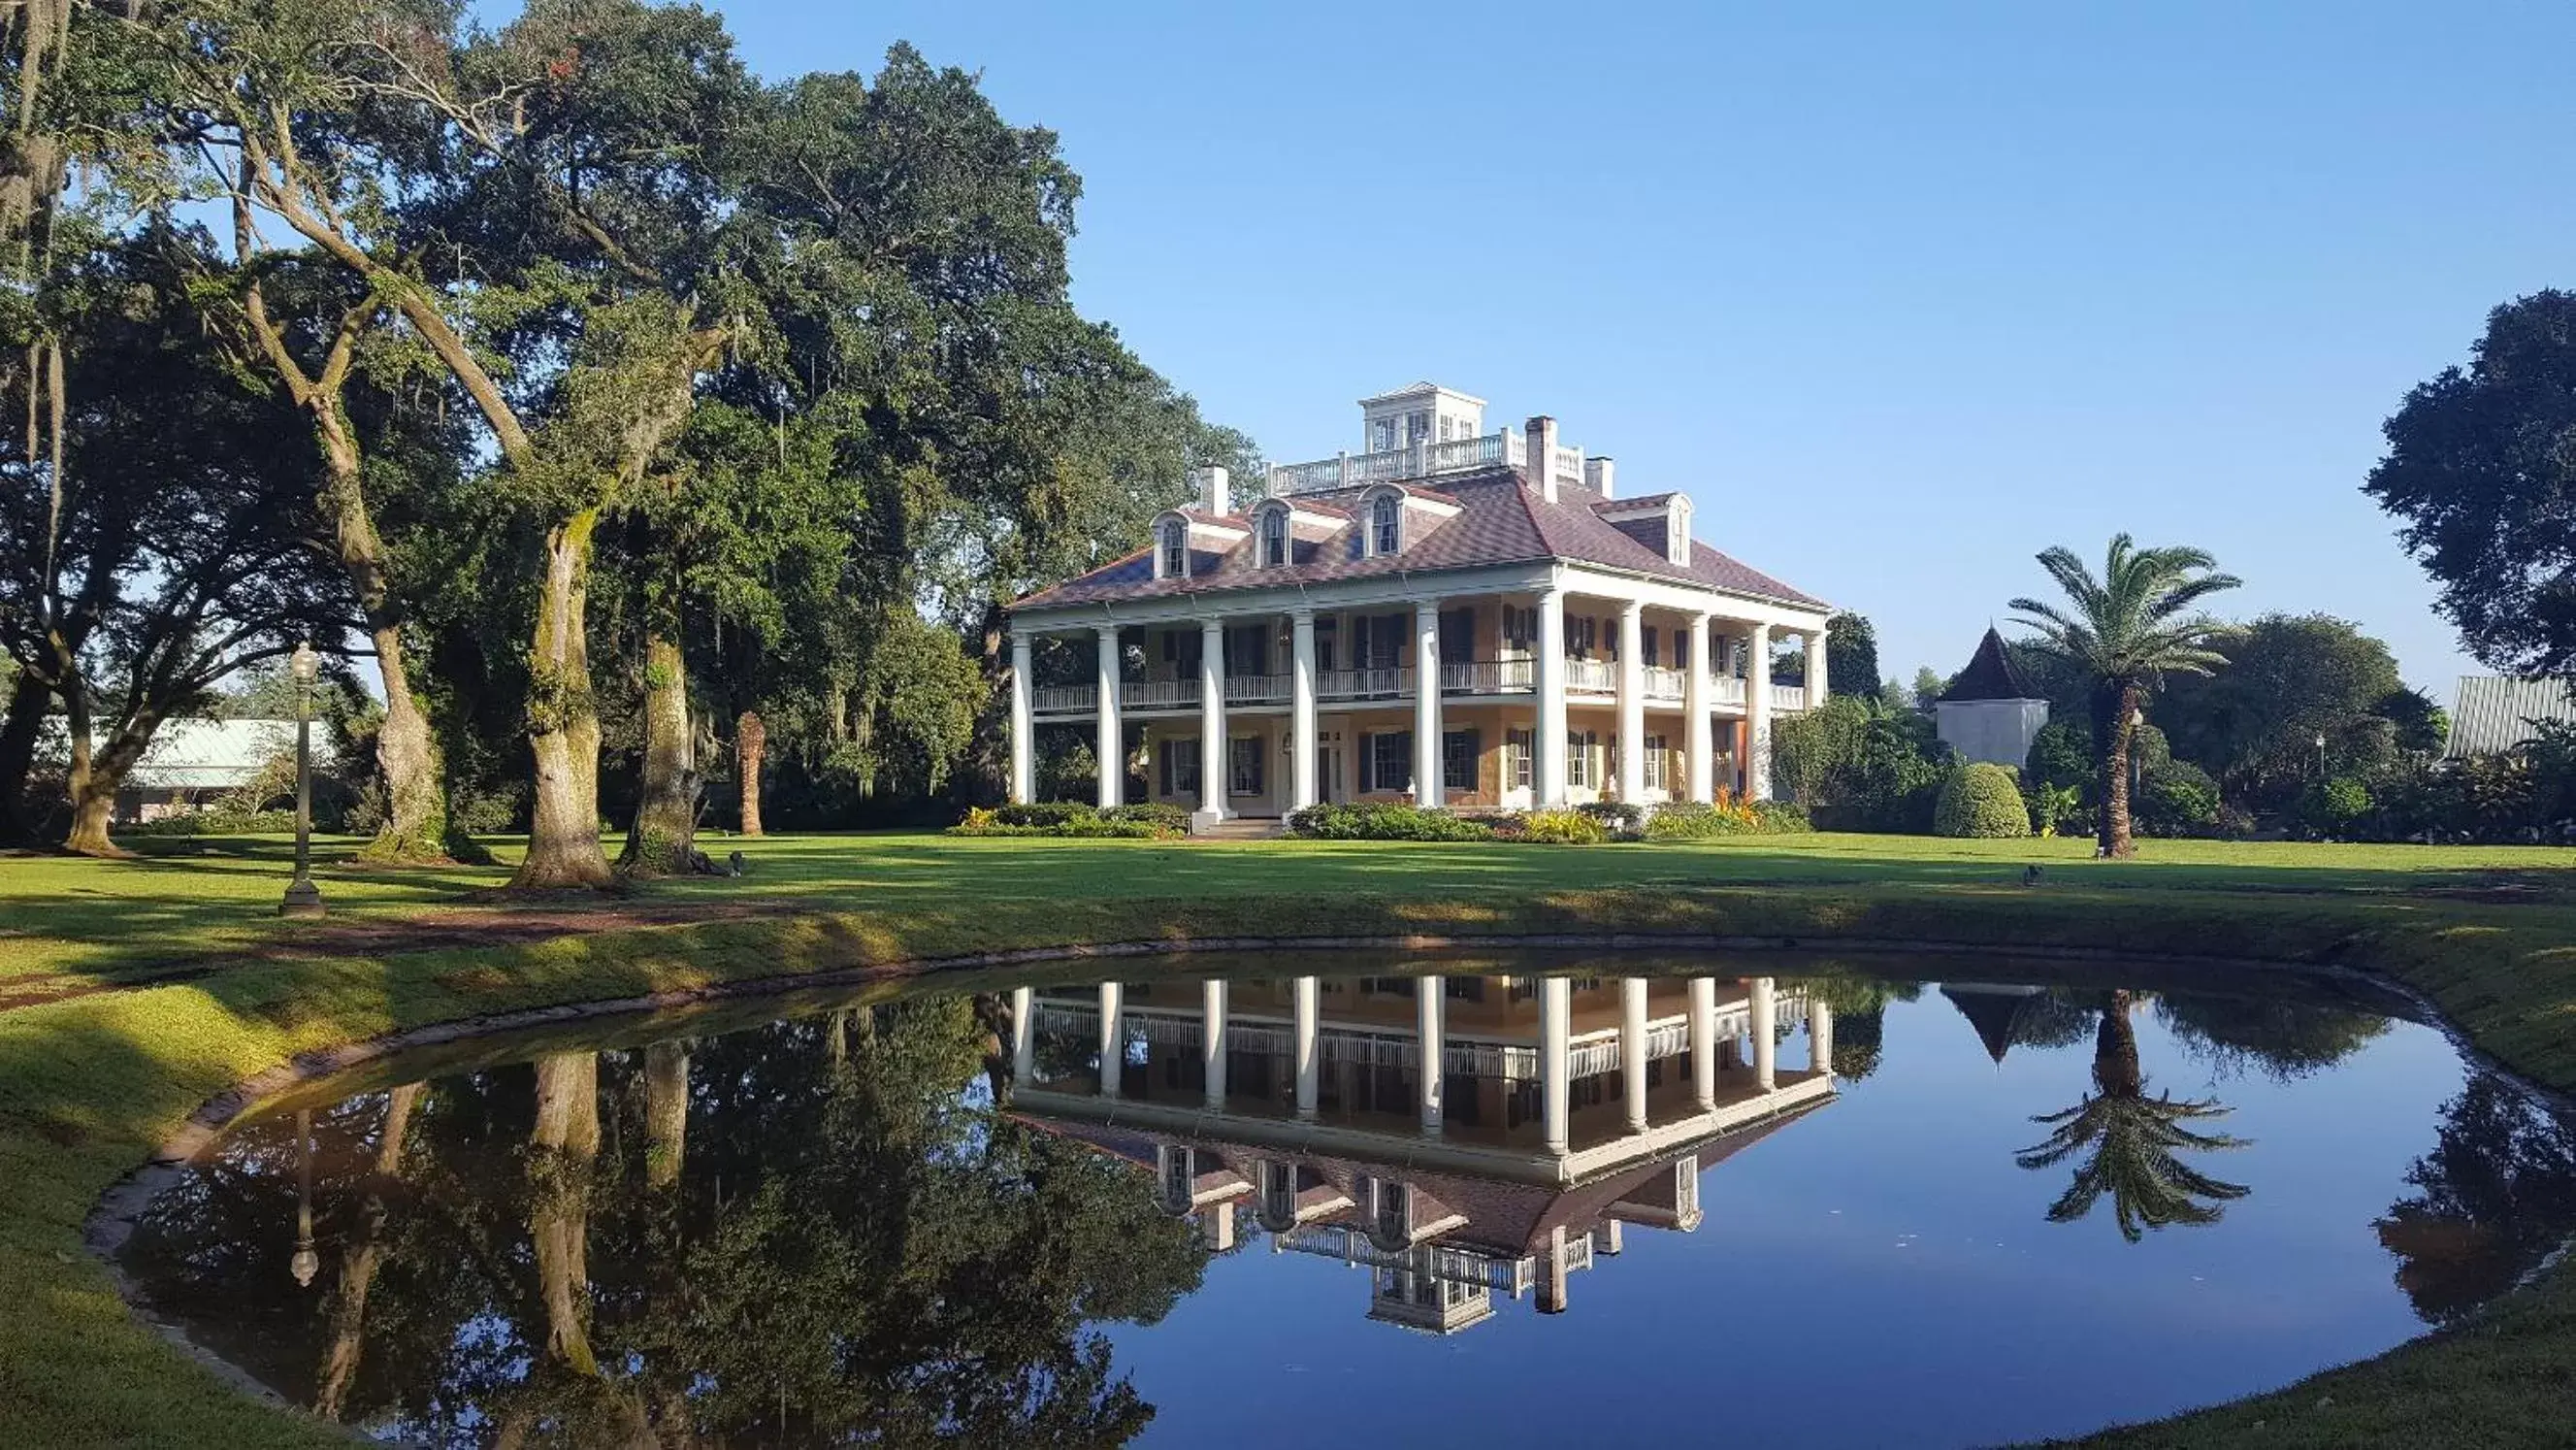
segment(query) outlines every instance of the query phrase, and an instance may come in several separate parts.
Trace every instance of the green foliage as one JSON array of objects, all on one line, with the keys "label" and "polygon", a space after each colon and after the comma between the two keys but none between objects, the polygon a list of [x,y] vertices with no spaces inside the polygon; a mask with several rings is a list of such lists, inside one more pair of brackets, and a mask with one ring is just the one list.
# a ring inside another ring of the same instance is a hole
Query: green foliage
[{"label": "green foliage", "polygon": [[969,808],[962,820],[947,831],[951,835],[973,837],[1050,837],[1116,839],[1172,839],[1186,834],[1190,814],[1181,807],[1159,803],[1124,805],[1103,811],[1075,802],[1040,803]]},{"label": "green foliage", "polygon": [[1613,831],[1604,818],[1587,811],[1557,808],[1535,810],[1522,815],[1515,824],[1513,839],[1540,844],[1599,844],[1612,839]]},{"label": "green foliage", "polygon": [[2439,755],[2447,744],[2451,723],[2447,711],[2422,690],[2409,687],[2391,692],[2376,703],[2372,712],[2390,723],[2396,749],[2403,753],[2420,756]]},{"label": "green foliage", "polygon": [[1851,610],[1834,614],[1827,622],[1826,663],[1829,695],[1883,695],[1877,639],[1873,624],[1867,617]]},{"label": "green foliage", "polygon": [[1286,820],[1291,834],[1322,839],[1435,841],[1480,841],[1496,839],[1494,826],[1446,811],[1397,802],[1320,803],[1292,813]]},{"label": "green foliage", "polygon": [[2221,793],[2217,783],[2204,771],[2187,761],[2175,760],[2143,772],[2139,796],[2132,806],[2138,828],[2148,835],[2169,838],[2204,836],[2217,832],[2221,822]]},{"label": "green foliage", "polygon": [[2178,755],[2215,776],[2229,799],[2261,810],[2283,805],[2316,770],[2320,735],[2335,770],[2363,775],[2386,765],[2394,756],[2394,727],[2379,713],[2383,703],[2403,693],[2394,657],[2385,644],[2347,621],[2322,614],[2294,616],[2275,613],[2263,616],[2217,646],[2226,663],[2209,676],[2183,674],[2168,680],[2151,713]]},{"label": "green foliage", "polygon": [[1813,829],[1803,809],[1795,804],[1773,801],[1755,801],[1731,798],[1715,803],[1677,802],[1661,806],[1646,824],[1645,836],[1651,840],[1703,839],[1727,836],[1800,833]]},{"label": "green foliage", "polygon": [[1775,787],[1800,804],[1819,829],[1915,832],[1928,831],[1947,753],[1929,716],[1864,696],[1834,696],[1820,709],[1773,723],[1773,778]]},{"label": "green foliage", "polygon": [[2576,452],[2566,444],[2576,426],[2576,292],[2545,289],[2493,309],[2466,370],[2453,365],[2412,390],[2383,428],[2389,449],[2362,486],[2381,508],[2401,521],[2400,538],[2439,588],[2439,609],[2456,625],[2470,653],[2492,667],[2519,675],[2559,674],[2576,666],[2576,617],[2563,606],[2566,560],[2576,553],[2576,523],[2564,501],[2576,492]]},{"label": "green foliage", "polygon": [[1622,839],[1637,839],[1644,833],[1647,817],[1647,809],[1639,804],[1611,801],[1593,801],[1577,805],[1575,809],[1586,816],[1601,823],[1612,836]]},{"label": "green foliage", "polygon": [[1954,838],[2018,838],[2031,834],[2031,819],[2013,772],[1999,765],[1975,761],[1952,771],[1940,791],[1935,812],[1935,834]]},{"label": "green foliage", "polygon": [[2348,835],[2372,813],[2373,799],[2368,786],[2359,778],[2339,775],[2311,783],[2300,795],[2297,805],[2298,819],[2307,830],[2318,836],[2340,839]]}]

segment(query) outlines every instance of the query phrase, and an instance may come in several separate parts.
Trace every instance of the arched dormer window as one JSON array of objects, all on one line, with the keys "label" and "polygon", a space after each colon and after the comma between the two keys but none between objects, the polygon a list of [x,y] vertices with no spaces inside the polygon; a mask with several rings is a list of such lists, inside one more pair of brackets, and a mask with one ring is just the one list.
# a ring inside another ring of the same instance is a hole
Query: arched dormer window
[{"label": "arched dormer window", "polygon": [[1392,489],[1376,492],[1370,499],[1367,516],[1366,554],[1371,557],[1401,553],[1403,508],[1401,495]]},{"label": "arched dormer window", "polygon": [[1189,528],[1186,520],[1176,515],[1166,515],[1156,523],[1156,560],[1155,577],[1159,579],[1187,579],[1189,572]]},{"label": "arched dormer window", "polygon": [[1287,505],[1274,503],[1263,506],[1257,528],[1259,566],[1267,568],[1286,566],[1291,560],[1292,552],[1290,517]]}]

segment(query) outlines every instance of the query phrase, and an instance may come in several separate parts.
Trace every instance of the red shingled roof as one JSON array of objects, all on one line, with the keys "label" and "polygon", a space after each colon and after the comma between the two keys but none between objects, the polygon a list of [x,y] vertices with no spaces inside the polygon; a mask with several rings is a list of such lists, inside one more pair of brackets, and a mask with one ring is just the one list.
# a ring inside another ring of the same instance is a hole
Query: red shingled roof
[{"label": "red shingled roof", "polygon": [[[1401,555],[1362,558],[1358,529],[1345,527],[1321,539],[1298,538],[1291,564],[1276,568],[1255,568],[1251,540],[1225,554],[1194,551],[1191,578],[1155,580],[1150,550],[1127,556],[1088,574],[1017,600],[1015,610],[1134,600],[1557,559],[1598,565],[1803,607],[1822,608],[1825,603],[1695,540],[1690,565],[1679,565],[1593,512],[1601,496],[1567,484],[1553,504],[1512,469],[1449,478],[1439,490],[1400,484],[1410,494],[1456,505],[1461,512],[1448,518],[1411,517],[1412,543]],[[1344,514],[1368,485],[1291,501],[1302,507]],[[1227,517],[1225,524],[1250,530],[1249,514]]]}]

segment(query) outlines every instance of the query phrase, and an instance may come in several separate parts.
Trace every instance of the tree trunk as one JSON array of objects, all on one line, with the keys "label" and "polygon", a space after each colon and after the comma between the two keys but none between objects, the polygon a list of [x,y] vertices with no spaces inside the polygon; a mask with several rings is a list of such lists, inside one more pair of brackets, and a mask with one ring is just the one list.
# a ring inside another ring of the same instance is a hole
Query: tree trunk
[{"label": "tree trunk", "polygon": [[600,842],[597,785],[600,733],[586,650],[586,585],[596,510],[584,510],[547,533],[545,568],[531,659],[530,736],[535,768],[533,819],[526,854],[510,885],[515,889],[607,886],[613,877]]},{"label": "tree trunk", "polygon": [[53,692],[22,669],[5,714],[0,716],[0,848],[32,845],[35,826],[26,793],[35,751]]},{"label": "tree trunk", "polygon": [[2093,694],[2093,730],[2097,761],[2097,795],[2100,802],[2097,826],[2097,846],[2102,856],[2125,857],[2135,854],[2130,815],[2129,764],[2134,743],[2136,715],[2141,693],[2134,681],[2114,681],[2097,686]]},{"label": "tree trunk", "polygon": [[549,1351],[580,1374],[596,1374],[597,1364],[587,1336],[586,1201],[589,1171],[599,1145],[596,1054],[567,1052],[540,1059],[536,1065],[536,1111],[531,1143],[539,1150],[530,1225],[533,1253],[547,1320]]},{"label": "tree trunk", "polygon": [[69,676],[62,691],[66,703],[70,753],[69,793],[73,817],[63,848],[70,853],[116,858],[130,854],[112,843],[110,828],[115,797],[125,779],[146,748],[159,721],[148,712],[123,721],[102,750],[93,745],[86,682],[76,674]]},{"label": "tree trunk", "polygon": [[646,1182],[652,1188],[669,1188],[679,1181],[684,1161],[690,1078],[690,1054],[686,1042],[655,1043],[646,1048],[644,1062],[647,1124]]},{"label": "tree trunk", "polygon": [[766,748],[765,725],[757,711],[744,710],[738,718],[736,746],[740,820],[740,835],[757,838],[763,834],[761,818],[761,773],[764,765]]},{"label": "tree trunk", "polygon": [[371,629],[385,692],[385,712],[376,743],[377,759],[387,790],[387,818],[363,854],[368,860],[437,863],[448,861],[448,823],[442,764],[429,721],[412,689],[398,626],[388,620],[373,624]]},{"label": "tree trunk", "polygon": [[2134,1001],[2128,990],[2113,991],[2110,1004],[2104,1009],[2097,1030],[2097,1051],[2093,1070],[2097,1087],[2104,1096],[2139,1096],[2144,1084],[2137,1042],[2131,1017]]},{"label": "tree trunk", "polygon": [[652,876],[687,871],[700,786],[687,699],[684,658],[676,638],[657,632],[647,637],[643,709],[644,740],[641,784],[634,817],[618,867],[629,875]]}]

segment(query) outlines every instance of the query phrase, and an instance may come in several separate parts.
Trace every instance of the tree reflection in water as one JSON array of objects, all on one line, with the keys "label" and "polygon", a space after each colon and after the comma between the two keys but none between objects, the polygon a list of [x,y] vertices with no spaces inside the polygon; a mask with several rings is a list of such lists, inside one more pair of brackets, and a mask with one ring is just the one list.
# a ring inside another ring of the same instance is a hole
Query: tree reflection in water
[{"label": "tree reflection in water", "polygon": [[329,1418],[454,1444],[1112,1444],[1133,1437],[1153,1411],[1113,1369],[1098,1323],[1156,1321],[1197,1285],[1206,1260],[1185,1225],[1159,1214],[1122,1166],[992,1111],[982,1085],[991,1034],[968,998],[914,1000],[641,1051],[568,1053],[356,1098],[314,1114],[321,1156],[313,1206],[324,1268],[309,1290],[289,1272],[297,1205],[292,1125],[255,1121],[230,1136],[220,1161],[151,1205],[127,1252],[164,1310],[204,1327],[211,1347]]},{"label": "tree reflection in water", "polygon": [[2406,1180],[2419,1192],[2396,1203],[2377,1226],[2381,1243],[2400,1260],[2396,1277],[2419,1316],[2432,1325],[2450,1324],[2507,1290],[2576,1233],[2576,1128],[2491,1074],[2474,1071],[2460,1094],[2445,1104],[2436,1146],[2409,1169]]},{"label": "tree reflection in water", "polygon": [[2046,1212],[2050,1222],[2073,1222],[2086,1217],[2104,1196],[2110,1197],[2121,1234],[2136,1243],[2148,1228],[2216,1222],[2222,1215],[2221,1203],[2246,1196],[2250,1188],[2210,1177],[2181,1160],[2181,1153],[2244,1147],[2245,1140],[2186,1127],[2185,1123],[2221,1117],[2231,1110],[2214,1100],[2177,1100],[2169,1093],[2147,1096],[2131,1014],[2136,1004],[2130,991],[2114,991],[2099,1012],[2092,1074],[2096,1089],[2072,1107],[2033,1119],[2054,1129],[2046,1141],[2015,1155],[2023,1169],[2045,1169],[2089,1149],[2068,1187]]}]

